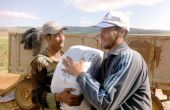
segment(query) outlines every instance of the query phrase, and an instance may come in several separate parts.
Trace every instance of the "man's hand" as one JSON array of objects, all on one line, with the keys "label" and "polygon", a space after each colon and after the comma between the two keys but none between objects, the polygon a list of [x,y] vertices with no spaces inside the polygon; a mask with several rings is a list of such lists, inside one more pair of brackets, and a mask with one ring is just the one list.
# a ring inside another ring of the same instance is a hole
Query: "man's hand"
[{"label": "man's hand", "polygon": [[74,91],[76,90],[72,88],[65,88],[63,92],[59,93],[56,94],[56,101],[58,102],[62,102],[70,106],[76,106],[80,105],[82,100],[83,100],[83,95],[77,95],[69,94]]},{"label": "man's hand", "polygon": [[74,61],[69,57],[65,58],[63,58],[63,63],[65,67],[66,68],[62,70],[66,72],[67,72],[73,75],[74,76],[78,76],[82,73],[83,73],[84,59],[81,59],[80,62],[76,62]]}]

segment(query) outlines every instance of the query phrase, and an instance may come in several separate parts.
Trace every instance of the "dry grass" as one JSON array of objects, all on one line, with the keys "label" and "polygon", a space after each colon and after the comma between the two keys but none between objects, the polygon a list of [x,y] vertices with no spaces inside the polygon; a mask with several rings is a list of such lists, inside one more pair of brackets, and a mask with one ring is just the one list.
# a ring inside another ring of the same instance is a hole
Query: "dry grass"
[{"label": "dry grass", "polygon": [[8,37],[7,37],[3,36],[5,37],[0,37],[0,71],[5,70],[7,70],[8,62]]},{"label": "dry grass", "polygon": [[[0,32],[0,74],[3,75],[5,73],[7,73],[8,63],[8,32]],[[13,101],[12,101],[5,103],[0,103],[0,110],[21,110],[21,109],[17,104],[15,100]],[[2,90],[2,86],[1,84],[1,88]]]},{"label": "dry grass", "polygon": [[4,32],[0,31],[0,37],[8,37],[8,32]]},{"label": "dry grass", "polygon": [[11,102],[4,103],[0,103],[0,110],[23,110],[17,105],[16,101],[9,101]]}]

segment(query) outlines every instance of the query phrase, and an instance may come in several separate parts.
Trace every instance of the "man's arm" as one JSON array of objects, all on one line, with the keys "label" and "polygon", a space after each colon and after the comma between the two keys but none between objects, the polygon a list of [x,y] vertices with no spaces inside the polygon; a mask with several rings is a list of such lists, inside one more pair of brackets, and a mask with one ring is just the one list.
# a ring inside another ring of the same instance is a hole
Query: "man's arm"
[{"label": "man's arm", "polygon": [[56,97],[55,93],[51,93],[50,91],[50,87],[47,87],[47,84],[44,83],[46,82],[48,78],[47,77],[47,72],[46,68],[47,62],[43,57],[36,57],[31,64],[32,69],[31,74],[32,72],[31,77],[31,79],[33,88],[32,95],[32,102],[39,105],[43,108],[51,108],[55,107],[55,109],[58,103],[56,102],[55,95]]},{"label": "man's arm", "polygon": [[117,56],[117,58],[114,58],[111,65],[112,67],[110,74],[106,79],[105,78],[104,84],[100,84],[98,81],[94,80],[89,73],[81,74],[81,75],[77,77],[77,81],[79,84],[86,98],[87,97],[89,99],[90,103],[98,109],[101,110],[107,110],[112,104],[113,109],[116,109],[126,97],[129,91],[133,85],[138,76],[141,69],[142,62],[140,58],[132,59],[132,55],[134,57],[131,50],[129,51],[130,50],[123,52],[122,52],[120,56]]},{"label": "man's arm", "polygon": [[53,109],[59,107],[59,103],[61,102],[65,103],[70,106],[75,106],[80,105],[81,102],[83,98],[81,94],[80,96],[69,94],[74,90],[70,88],[71,89],[65,89],[63,92],[59,93],[51,93],[51,92],[50,88],[46,86],[47,85],[43,83],[47,81],[47,75],[46,77],[47,72],[45,63],[41,63],[46,61],[41,59],[43,58],[38,58],[40,59],[35,59],[34,62],[32,62],[32,80],[33,89],[32,94],[32,101],[36,104],[40,105],[43,108],[48,108]]}]

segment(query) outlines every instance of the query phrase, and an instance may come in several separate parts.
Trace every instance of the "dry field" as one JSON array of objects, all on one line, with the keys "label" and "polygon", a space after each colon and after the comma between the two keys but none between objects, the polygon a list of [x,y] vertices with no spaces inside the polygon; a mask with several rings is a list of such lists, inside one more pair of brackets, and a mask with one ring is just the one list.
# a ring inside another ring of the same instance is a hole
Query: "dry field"
[{"label": "dry field", "polygon": [[[5,88],[8,88],[9,87],[17,81],[19,77],[19,75],[15,74],[10,74],[6,72],[8,71],[4,70],[2,71],[0,71],[0,93],[1,93],[7,89]],[[22,110],[20,108],[14,100],[6,103],[0,103],[0,110]],[[13,91],[12,89],[11,91]]]},{"label": "dry field", "polygon": [[7,37],[8,36],[8,32],[4,32],[0,31],[0,37]]},{"label": "dry field", "polygon": [[[0,92],[1,92],[6,88],[11,85],[17,80],[17,76],[15,75],[8,75],[4,73],[7,73],[8,57],[8,32],[0,32]],[[12,102],[4,103],[0,103],[0,110],[21,110],[15,101],[10,101]]]},{"label": "dry field", "polygon": [[7,38],[8,33],[6,32],[2,33],[4,32],[0,32],[0,71],[5,70],[7,70],[8,58],[8,36]]}]

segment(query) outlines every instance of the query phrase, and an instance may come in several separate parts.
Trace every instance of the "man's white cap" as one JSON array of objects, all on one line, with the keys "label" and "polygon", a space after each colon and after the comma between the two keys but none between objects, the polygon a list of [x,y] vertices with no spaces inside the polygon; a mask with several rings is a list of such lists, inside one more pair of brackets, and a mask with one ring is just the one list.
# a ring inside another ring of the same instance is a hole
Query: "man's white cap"
[{"label": "man's white cap", "polygon": [[129,22],[128,18],[124,15],[122,14],[124,13],[114,12],[110,12],[106,14],[101,22],[96,25],[96,27],[102,28],[106,28],[116,26],[124,28],[128,31],[130,30]]},{"label": "man's white cap", "polygon": [[43,34],[55,34],[62,30],[67,30],[67,28],[63,27],[56,22],[52,21],[50,21],[46,23],[42,26],[42,30]]}]

